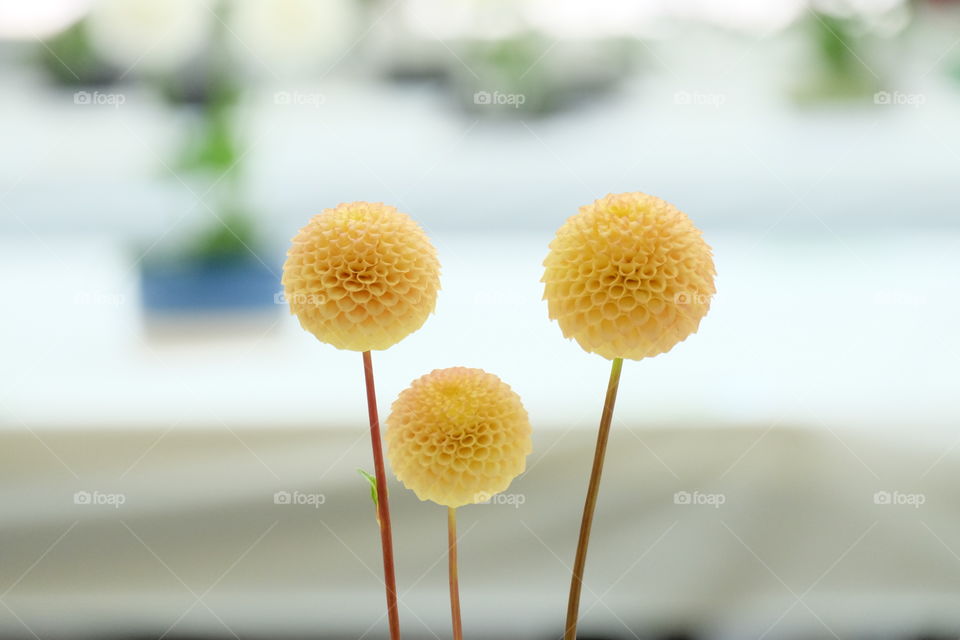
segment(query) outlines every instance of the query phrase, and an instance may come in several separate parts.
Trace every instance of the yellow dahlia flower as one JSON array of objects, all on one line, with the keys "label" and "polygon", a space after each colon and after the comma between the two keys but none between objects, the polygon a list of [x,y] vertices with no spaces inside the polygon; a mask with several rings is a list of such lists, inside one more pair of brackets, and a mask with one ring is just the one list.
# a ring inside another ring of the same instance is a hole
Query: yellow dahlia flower
[{"label": "yellow dahlia flower", "polygon": [[421,327],[434,309],[439,288],[439,265],[434,248],[423,230],[408,216],[382,203],[353,202],[341,204],[316,215],[293,238],[283,270],[282,282],[291,312],[297,316],[302,327],[322,341],[341,349],[360,351],[387,349]]},{"label": "yellow dahlia flower", "polygon": [[565,337],[575,339],[583,349],[610,359],[619,358],[640,359],[666,352],[697,330],[701,319],[707,314],[713,293],[715,270],[710,249],[691,220],[674,206],[656,197],[637,192],[609,195],[583,207],[558,230],[545,261],[544,283],[549,317],[557,321]]},{"label": "yellow dahlia flower", "polygon": [[397,478],[420,498],[453,508],[483,501],[508,487],[511,481],[525,469],[525,458],[532,451],[530,422],[519,396],[496,376],[479,369],[457,367],[433,371],[414,381],[393,404],[386,431],[387,456]]}]

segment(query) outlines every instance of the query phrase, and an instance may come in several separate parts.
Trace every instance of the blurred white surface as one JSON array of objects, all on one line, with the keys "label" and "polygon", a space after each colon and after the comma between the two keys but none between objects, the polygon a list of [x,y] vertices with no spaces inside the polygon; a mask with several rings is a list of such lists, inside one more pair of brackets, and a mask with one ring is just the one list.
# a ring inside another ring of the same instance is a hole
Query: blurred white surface
[{"label": "blurred white surface", "polygon": [[[268,243],[279,249],[309,215],[345,199],[393,202],[425,224],[441,252],[444,285],[436,315],[418,333],[374,358],[382,416],[410,380],[436,367],[474,365],[499,374],[523,396],[535,426],[535,449],[527,472],[507,493],[524,503],[469,507],[461,512],[464,616],[467,633],[547,638],[560,627],[581,504],[609,364],[564,341],[540,300],[540,264],[554,229],[580,205],[611,191],[643,189],[674,201],[702,226],[717,255],[718,295],[699,332],[664,356],[625,367],[584,595],[584,631],[627,633],[692,627],[724,638],[839,637],[957,630],[960,434],[958,388],[960,236],[956,229],[957,96],[932,69],[956,35],[944,28],[946,41],[916,43],[930,59],[905,61],[890,88],[925,98],[921,106],[856,103],[800,110],[781,97],[804,62],[792,37],[747,42],[722,37],[654,50],[646,73],[608,99],[542,119],[487,118],[451,109],[451,98],[436,90],[331,79],[313,86],[258,86],[240,108],[245,201],[256,209]],[[207,184],[177,175],[172,165],[192,114],[166,109],[152,91],[122,84],[123,107],[77,105],[72,95],[11,74],[0,108],[0,317],[0,477],[0,602],[0,635],[52,638],[109,633],[326,634],[385,636],[375,527],[366,486],[354,470],[370,467],[359,355],[320,345],[278,306],[261,317],[185,323],[159,334],[147,330],[138,302],[136,259],[159,237],[174,242],[212,219],[202,201]],[[447,637],[443,512],[392,487],[404,622],[409,637]],[[324,495],[321,507],[274,505],[276,490]],[[73,504],[77,491],[124,495],[123,506]],[[724,497],[721,507],[675,504],[676,492]],[[885,496],[922,497],[922,505],[881,504]],[[303,98],[278,105],[275,91]]]},{"label": "blurred white surface", "polygon": [[[5,608],[0,608],[0,636],[54,639],[84,637],[234,637],[386,638],[378,538],[368,486],[354,469],[371,467],[366,428],[353,428],[227,430],[191,428],[41,432],[42,442],[25,430],[1,434],[0,498],[4,507],[0,573]],[[958,608],[960,452],[906,447],[907,439],[878,438],[873,434],[800,429],[652,427],[645,421],[620,419],[613,431],[594,530],[583,600],[582,634],[648,638],[655,632],[687,630],[712,638],[879,638],[946,637],[960,627]],[[566,431],[538,429],[527,472],[512,484],[501,503],[459,509],[461,581],[465,631],[470,637],[549,638],[559,635],[594,435],[585,417]],[[444,509],[390,483],[405,638],[448,638]],[[320,506],[273,503],[277,491],[324,497]],[[123,497],[123,505],[73,503],[77,491]]]},{"label": "blurred white surface", "polygon": [[[846,637],[852,633],[957,629],[958,480],[960,411],[956,402],[957,300],[949,294],[958,275],[957,237],[950,234],[851,235],[812,239],[714,232],[719,294],[699,333],[661,357],[626,364],[590,562],[583,629],[610,633],[691,627],[719,637]],[[376,537],[366,487],[354,469],[370,467],[359,356],[320,345],[279,307],[246,330],[181,325],[182,333],[159,340],[144,330],[130,256],[113,242],[49,237],[3,245],[0,271],[11,295],[4,298],[2,430],[3,575],[9,610],[0,613],[0,627],[16,637],[28,627],[44,638],[65,638],[79,631],[269,634],[328,633],[383,635]],[[375,355],[382,415],[410,380],[434,367],[476,365],[500,374],[524,397],[537,434],[528,470],[507,492],[524,503],[474,506],[461,513],[464,623],[474,633],[540,638],[560,625],[567,576],[608,364],[563,340],[540,300],[539,265],[550,235],[437,235],[444,285],[436,316],[396,348]],[[395,486],[393,496],[405,623],[412,637],[444,636],[446,625],[442,511]],[[321,507],[274,505],[276,490],[324,495]],[[124,495],[123,506],[73,504],[76,491]],[[674,504],[676,492],[724,497],[721,506]],[[877,492],[923,501],[918,505],[877,503]]]},{"label": "blurred white surface", "polygon": [[[267,238],[281,248],[306,217],[336,203],[358,199],[391,202],[434,230],[551,229],[580,206],[610,192],[643,190],[675,203],[706,228],[736,227],[758,234],[776,225],[777,230],[824,234],[824,223],[839,231],[953,225],[955,168],[960,148],[959,95],[938,74],[928,74],[921,86],[899,87],[900,94],[923,95],[923,105],[876,104],[870,94],[852,102],[803,109],[789,102],[775,82],[791,64],[783,51],[744,47],[733,47],[722,59],[744,57],[744,66],[718,84],[688,59],[666,61],[682,75],[645,76],[606,98],[545,118],[498,118],[458,111],[448,96],[424,86],[361,85],[334,80],[313,84],[253,87],[236,114],[243,160],[231,175],[244,176],[243,199],[258,215]],[[14,89],[0,105],[0,132],[6,143],[0,151],[0,230],[19,234],[81,231],[139,239],[146,247],[165,232],[169,241],[214,220],[200,201],[215,204],[206,182],[180,173],[174,159],[184,138],[195,134],[190,110],[168,111],[155,93],[140,86],[111,88],[126,98],[122,107],[74,104],[73,93],[11,80]],[[287,94],[291,104],[277,104],[277,92]]]},{"label": "blurred white surface", "polygon": [[[960,341],[954,325],[960,311],[953,291],[960,274],[960,236],[949,234],[825,234],[818,238],[765,237],[731,233],[709,234],[718,270],[718,294],[699,331],[668,354],[626,366],[617,416],[647,424],[672,422],[708,426],[794,424],[820,429],[864,428],[877,436],[921,445],[950,445],[960,436],[956,362]],[[144,327],[131,256],[112,242],[50,238],[3,244],[0,271],[5,283],[2,375],[9,381],[0,395],[0,423],[15,428],[53,429],[190,425],[351,427],[364,419],[360,356],[318,343],[279,305],[247,331],[182,326],[173,340],[156,340]],[[548,321],[539,278],[550,233],[518,235],[435,235],[443,267],[442,290],[436,313],[423,328],[390,350],[374,355],[382,411],[411,380],[437,367],[479,366],[501,376],[523,396],[536,427],[565,429],[571,422],[594,417],[606,383],[608,363],[563,339],[557,326]]]}]

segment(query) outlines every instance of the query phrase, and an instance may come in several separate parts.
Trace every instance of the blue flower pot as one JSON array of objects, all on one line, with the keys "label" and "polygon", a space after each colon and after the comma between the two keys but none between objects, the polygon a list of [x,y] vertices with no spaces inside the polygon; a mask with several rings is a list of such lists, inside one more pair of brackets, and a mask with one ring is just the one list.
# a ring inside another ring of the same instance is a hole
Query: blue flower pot
[{"label": "blue flower pot", "polygon": [[152,313],[176,313],[265,310],[276,304],[275,296],[280,292],[279,269],[272,273],[266,266],[255,260],[238,260],[234,261],[186,261],[144,265],[140,272],[141,298],[144,309]]}]

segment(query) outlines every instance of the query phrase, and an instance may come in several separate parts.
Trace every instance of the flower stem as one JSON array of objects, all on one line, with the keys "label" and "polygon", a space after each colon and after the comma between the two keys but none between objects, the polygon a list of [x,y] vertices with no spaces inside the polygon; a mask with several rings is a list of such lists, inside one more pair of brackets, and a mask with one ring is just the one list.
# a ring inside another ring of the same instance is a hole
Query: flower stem
[{"label": "flower stem", "polygon": [[377,493],[377,503],[378,521],[380,528],[388,617],[391,640],[400,640],[400,633],[391,522],[390,518],[386,477],[382,447],[371,356],[370,351],[365,351],[363,355],[364,372]]},{"label": "flower stem", "polygon": [[597,500],[604,460],[622,366],[622,358],[615,358],[612,362],[611,372],[601,417],[593,464],[582,518],[569,595],[564,640],[575,640],[578,618],[581,589],[592,522]]},{"label": "flower stem", "polygon": [[453,633],[453,640],[462,640],[462,629],[458,580],[457,559],[456,509],[448,506],[448,545],[449,567],[449,584]]}]

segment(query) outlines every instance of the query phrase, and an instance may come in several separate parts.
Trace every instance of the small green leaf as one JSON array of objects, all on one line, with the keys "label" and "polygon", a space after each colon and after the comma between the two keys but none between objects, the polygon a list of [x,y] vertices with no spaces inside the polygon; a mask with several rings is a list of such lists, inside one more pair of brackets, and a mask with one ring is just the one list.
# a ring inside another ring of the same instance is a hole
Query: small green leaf
[{"label": "small green leaf", "polygon": [[374,476],[362,469],[357,468],[357,472],[369,482],[371,498],[377,511],[378,519],[379,521],[378,500],[376,480]]}]

